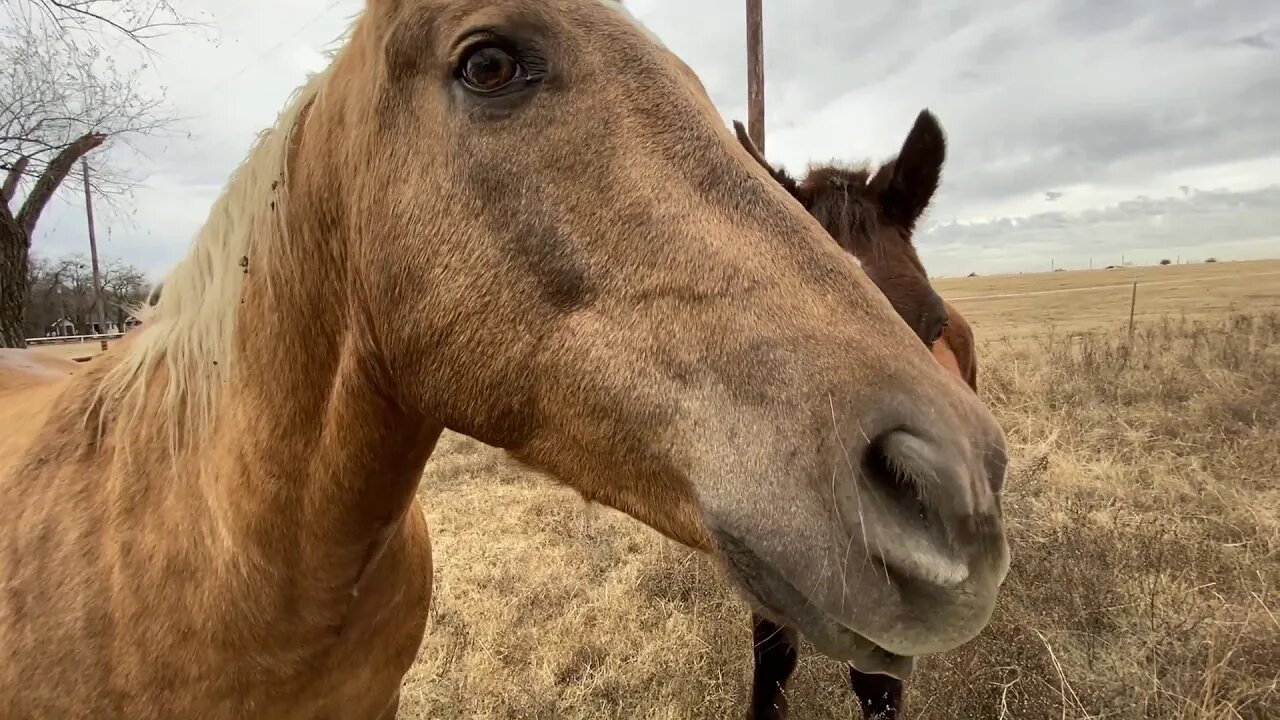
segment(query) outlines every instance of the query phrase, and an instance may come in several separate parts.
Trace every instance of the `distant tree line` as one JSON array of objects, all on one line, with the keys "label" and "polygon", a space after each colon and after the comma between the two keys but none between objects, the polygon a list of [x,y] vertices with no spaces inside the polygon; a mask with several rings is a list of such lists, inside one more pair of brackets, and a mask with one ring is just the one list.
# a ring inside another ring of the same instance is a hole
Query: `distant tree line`
[{"label": "distant tree line", "polygon": [[[28,271],[24,329],[26,337],[42,337],[52,331],[56,323],[67,320],[74,325],[75,334],[90,334],[97,319],[90,260],[85,254],[75,253],[55,258],[32,256],[28,264]],[[136,267],[116,259],[108,259],[101,267],[105,322],[123,330],[135,307],[145,302],[152,287],[145,274]]]}]

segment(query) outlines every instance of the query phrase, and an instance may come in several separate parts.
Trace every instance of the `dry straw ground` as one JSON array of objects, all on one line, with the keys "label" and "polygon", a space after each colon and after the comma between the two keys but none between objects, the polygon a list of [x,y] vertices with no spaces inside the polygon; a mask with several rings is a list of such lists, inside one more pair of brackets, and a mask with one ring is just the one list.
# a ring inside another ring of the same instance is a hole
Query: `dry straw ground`
[{"label": "dry straw ground", "polygon": [[[996,617],[982,637],[947,655],[922,660],[909,694],[911,718],[1149,718],[1218,719],[1280,717],[1280,263],[1268,262],[949,280],[940,284],[983,335],[981,389],[1008,434],[1013,454],[1006,504],[1014,562]],[[707,562],[611,510],[585,507],[572,493],[506,463],[500,454],[469,439],[449,435],[427,468],[422,489],[435,537],[437,591],[430,630],[405,688],[402,719],[512,718],[741,718],[750,666],[747,608],[727,592]],[[856,717],[837,665],[807,653],[791,687],[793,715],[798,719]],[[1132,277],[1139,278],[1139,324],[1130,350],[1125,329]]]}]

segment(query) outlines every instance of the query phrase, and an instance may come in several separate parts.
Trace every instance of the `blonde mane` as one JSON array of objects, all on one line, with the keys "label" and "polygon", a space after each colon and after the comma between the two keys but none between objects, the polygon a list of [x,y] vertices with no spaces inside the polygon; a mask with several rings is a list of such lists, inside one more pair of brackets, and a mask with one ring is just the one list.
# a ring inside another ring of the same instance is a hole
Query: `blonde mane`
[{"label": "blonde mane", "polygon": [[[103,373],[89,410],[97,416],[100,433],[107,416],[115,415],[120,423],[135,421],[144,409],[168,425],[175,454],[183,440],[197,437],[209,426],[233,361],[242,288],[250,259],[256,268],[267,267],[287,233],[288,192],[287,157],[294,132],[304,112],[319,95],[333,65],[313,75],[294,94],[272,127],[260,133],[242,164],[234,172],[194,240],[189,254],[165,276],[157,304],[141,310],[142,328],[118,364]],[[164,369],[164,392],[159,408],[145,407],[147,394],[159,370]]]}]

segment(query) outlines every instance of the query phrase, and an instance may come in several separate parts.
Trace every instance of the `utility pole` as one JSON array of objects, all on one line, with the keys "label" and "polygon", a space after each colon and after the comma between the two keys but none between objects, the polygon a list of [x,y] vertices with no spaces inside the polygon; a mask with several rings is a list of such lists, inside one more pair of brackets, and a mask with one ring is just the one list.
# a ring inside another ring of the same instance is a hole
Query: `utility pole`
[{"label": "utility pole", "polygon": [[81,158],[82,166],[89,243],[90,247],[93,283],[95,298],[95,307],[96,319],[100,336],[100,349],[105,352],[107,348],[107,341],[105,337],[106,327],[99,263],[92,206],[89,169],[86,158]]},{"label": "utility pole", "polygon": [[763,61],[762,0],[746,0],[747,62],[748,86],[748,135],[761,153],[765,152],[764,74]]}]

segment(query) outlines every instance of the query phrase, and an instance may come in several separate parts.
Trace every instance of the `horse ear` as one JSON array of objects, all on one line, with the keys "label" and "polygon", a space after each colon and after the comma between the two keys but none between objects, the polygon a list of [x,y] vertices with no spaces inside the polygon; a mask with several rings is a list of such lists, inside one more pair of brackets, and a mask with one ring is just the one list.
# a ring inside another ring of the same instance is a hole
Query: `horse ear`
[{"label": "horse ear", "polygon": [[771,176],[780,184],[795,198],[804,204],[804,200],[795,180],[788,175],[784,170],[774,168],[765,158],[751,139],[745,127],[740,121],[734,120],[733,125],[736,137],[740,143],[755,160],[768,171]]},{"label": "horse ear", "polygon": [[741,121],[734,120],[733,123],[735,134],[739,142],[755,160],[777,179],[778,173],[776,169],[765,159],[763,155],[751,139],[747,130]]},{"label": "horse ear", "polygon": [[[882,210],[888,218],[908,228],[912,228],[928,206],[939,185],[946,152],[945,133],[935,116],[925,108],[920,112],[906,138],[896,159],[883,166],[872,183],[879,187]],[[889,177],[879,177],[887,172]]]}]

